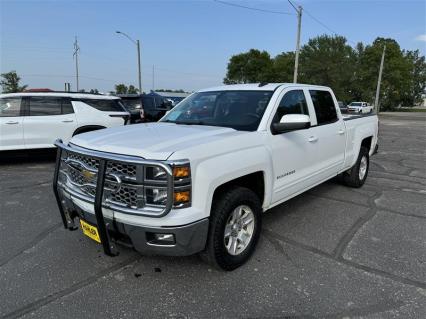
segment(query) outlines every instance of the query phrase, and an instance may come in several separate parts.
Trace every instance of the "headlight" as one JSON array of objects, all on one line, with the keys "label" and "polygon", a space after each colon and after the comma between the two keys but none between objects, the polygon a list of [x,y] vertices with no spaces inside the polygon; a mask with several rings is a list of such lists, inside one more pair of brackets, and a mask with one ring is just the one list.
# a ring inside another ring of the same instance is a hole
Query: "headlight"
[{"label": "headlight", "polygon": [[167,199],[167,189],[159,188],[149,188],[151,189],[146,189],[146,200],[147,204],[154,205],[166,205]]},{"label": "headlight", "polygon": [[146,178],[147,180],[151,180],[158,181],[156,180],[164,181],[167,179],[167,175],[165,170],[163,168],[156,166],[150,166],[152,167],[147,167],[146,172]]},{"label": "headlight", "polygon": [[[164,206],[168,204],[168,201],[172,201],[174,208],[183,208],[191,206],[191,175],[190,164],[187,162],[178,161],[180,162],[170,163],[173,180],[169,186],[168,181],[169,177],[166,170],[161,166],[146,166],[145,171],[145,200],[147,205]],[[173,193],[169,194],[171,198],[168,198],[168,191],[169,187],[173,187]]]}]

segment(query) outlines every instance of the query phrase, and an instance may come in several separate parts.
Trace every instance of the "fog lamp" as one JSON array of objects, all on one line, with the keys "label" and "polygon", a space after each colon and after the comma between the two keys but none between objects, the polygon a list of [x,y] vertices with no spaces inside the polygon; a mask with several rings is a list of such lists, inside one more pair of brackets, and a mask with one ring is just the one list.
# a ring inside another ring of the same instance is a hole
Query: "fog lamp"
[{"label": "fog lamp", "polygon": [[148,244],[153,245],[173,245],[176,243],[174,234],[160,233],[147,233]]}]

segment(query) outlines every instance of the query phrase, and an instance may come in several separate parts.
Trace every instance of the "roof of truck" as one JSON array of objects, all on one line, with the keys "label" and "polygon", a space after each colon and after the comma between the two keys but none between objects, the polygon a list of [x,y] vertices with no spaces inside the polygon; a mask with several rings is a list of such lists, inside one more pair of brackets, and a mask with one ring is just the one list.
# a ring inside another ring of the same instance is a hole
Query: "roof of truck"
[{"label": "roof of truck", "polygon": [[294,86],[301,87],[313,87],[320,88],[318,87],[327,88],[329,87],[314,85],[307,84],[291,83],[253,83],[249,84],[237,84],[227,85],[209,88],[200,90],[199,92],[217,91],[232,90],[239,91],[243,90],[252,91],[273,91],[280,87],[290,87]]}]

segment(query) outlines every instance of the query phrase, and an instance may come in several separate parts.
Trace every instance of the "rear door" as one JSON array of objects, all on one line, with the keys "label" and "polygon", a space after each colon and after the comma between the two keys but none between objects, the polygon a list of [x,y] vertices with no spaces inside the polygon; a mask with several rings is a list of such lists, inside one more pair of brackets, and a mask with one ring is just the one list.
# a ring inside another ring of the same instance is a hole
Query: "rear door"
[{"label": "rear door", "polygon": [[21,149],[25,148],[23,132],[23,114],[24,110],[22,104],[22,97],[5,97],[0,99],[0,150],[6,150]]},{"label": "rear door", "polygon": [[70,99],[65,97],[49,96],[31,96],[28,101],[29,109],[29,113],[24,118],[24,137],[26,148],[41,148],[52,147],[55,140],[59,138],[67,142],[72,136],[77,127],[74,111]]},{"label": "rear door", "polygon": [[317,180],[318,182],[334,176],[340,171],[344,164],[345,146],[346,141],[345,136],[345,126],[342,120],[337,113],[336,108],[337,102],[330,91],[323,89],[309,90],[309,96],[308,103],[311,103],[315,111],[317,125],[311,128],[311,138],[317,145],[318,149],[315,158],[318,165]]}]

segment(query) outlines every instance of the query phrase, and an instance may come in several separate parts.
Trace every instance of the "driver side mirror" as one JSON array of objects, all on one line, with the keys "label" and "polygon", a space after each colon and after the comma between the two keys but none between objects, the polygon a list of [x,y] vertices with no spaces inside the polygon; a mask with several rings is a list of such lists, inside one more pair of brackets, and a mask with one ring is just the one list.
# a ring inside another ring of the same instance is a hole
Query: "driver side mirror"
[{"label": "driver side mirror", "polygon": [[273,123],[272,126],[272,132],[274,135],[283,133],[296,130],[305,129],[309,128],[310,126],[310,119],[308,115],[300,114],[287,114],[282,117],[279,123]]}]

